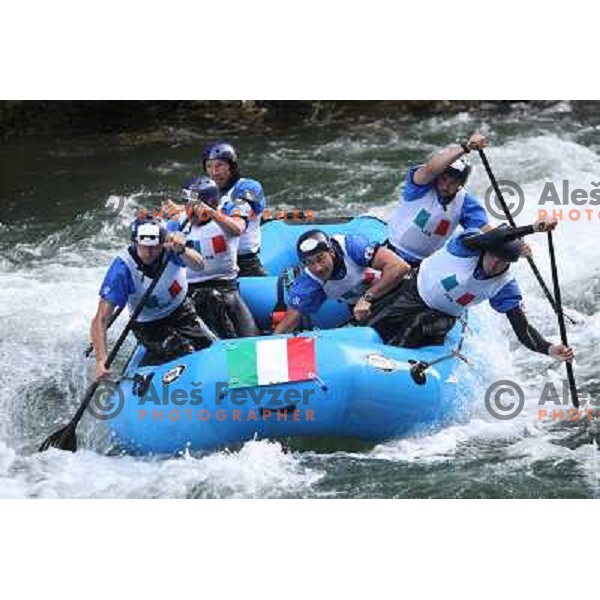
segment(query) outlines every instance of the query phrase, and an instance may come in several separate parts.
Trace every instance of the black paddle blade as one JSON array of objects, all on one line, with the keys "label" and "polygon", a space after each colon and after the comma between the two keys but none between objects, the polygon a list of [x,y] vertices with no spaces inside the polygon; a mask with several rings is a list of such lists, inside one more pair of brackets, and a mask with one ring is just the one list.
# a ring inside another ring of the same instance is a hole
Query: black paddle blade
[{"label": "black paddle blade", "polygon": [[74,427],[70,424],[65,427],[55,432],[45,439],[39,448],[39,452],[43,452],[47,450],[51,447],[63,450],[74,452],[77,450],[77,441]]}]

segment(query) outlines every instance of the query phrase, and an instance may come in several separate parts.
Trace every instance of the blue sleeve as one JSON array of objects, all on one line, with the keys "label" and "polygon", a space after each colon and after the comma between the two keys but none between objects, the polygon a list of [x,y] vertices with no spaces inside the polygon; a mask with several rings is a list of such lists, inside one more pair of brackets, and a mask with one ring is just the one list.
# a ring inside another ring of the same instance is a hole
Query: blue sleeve
[{"label": "blue sleeve", "polygon": [[452,254],[459,257],[472,257],[480,254],[480,250],[469,249],[463,244],[463,240],[473,235],[480,234],[481,232],[478,227],[473,229],[468,229],[462,233],[451,238],[448,242],[447,249]]},{"label": "blue sleeve", "polygon": [[433,186],[433,182],[423,185],[419,185],[414,182],[414,175],[421,166],[411,167],[407,175],[403,195],[403,199],[408,202],[416,200],[424,196],[428,192],[430,191]]},{"label": "blue sleeve", "polygon": [[366,267],[370,267],[374,256],[380,244],[370,242],[366,237],[356,234],[350,234],[345,236],[345,240],[346,252],[352,260],[360,266]]},{"label": "blue sleeve", "polygon": [[460,221],[463,228],[468,229],[475,228],[479,229],[488,223],[487,215],[485,210],[478,200],[473,196],[467,193],[464,199]]},{"label": "blue sleeve", "polygon": [[260,216],[266,207],[266,198],[262,186],[258,181],[251,179],[242,179],[237,183],[235,184],[233,192],[231,195],[233,201],[242,200],[248,202],[254,212],[258,216]]},{"label": "blue sleeve", "polygon": [[291,288],[289,298],[289,306],[304,315],[316,313],[327,297],[321,285],[303,271],[294,282]]},{"label": "blue sleeve", "polygon": [[112,262],[105,276],[99,292],[101,298],[106,301],[114,307],[121,307],[125,305],[129,296],[133,291],[134,287],[130,272],[125,263],[120,257],[116,257]]},{"label": "blue sleeve", "polygon": [[522,296],[520,289],[515,279],[512,279],[492,297],[489,300],[490,304],[495,311],[502,313],[506,313],[521,306]]}]

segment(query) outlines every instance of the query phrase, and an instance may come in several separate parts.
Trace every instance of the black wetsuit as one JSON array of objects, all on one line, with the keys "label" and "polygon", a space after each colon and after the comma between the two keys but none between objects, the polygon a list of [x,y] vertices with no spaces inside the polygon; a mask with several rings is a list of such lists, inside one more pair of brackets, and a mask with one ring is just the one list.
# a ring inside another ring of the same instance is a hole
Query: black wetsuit
[{"label": "black wetsuit", "polygon": [[268,275],[261,263],[258,251],[257,253],[238,255],[239,277],[259,276],[266,276]]},{"label": "black wetsuit", "polygon": [[145,346],[148,351],[143,364],[155,364],[169,361],[196,350],[203,349],[211,345],[216,338],[196,312],[190,300],[186,298],[182,304],[172,313],[166,317],[155,321],[133,324],[132,329],[139,342]]},{"label": "black wetsuit", "polygon": [[[429,307],[418,293],[416,273],[411,273],[411,276],[403,281],[392,302],[381,310],[376,310],[367,324],[378,331],[385,343],[411,348],[429,345],[442,345],[446,335],[458,318]],[[485,233],[475,234],[463,240],[463,244],[470,249],[480,250],[482,256],[485,251],[492,250],[502,244],[535,232],[532,226],[514,228],[500,228]],[[517,307],[505,313],[520,342],[532,351],[547,354],[551,344],[529,323],[525,314],[521,308]]]},{"label": "black wetsuit", "polygon": [[[132,322],[132,330],[138,341],[146,347],[147,353],[144,359],[144,364],[154,364],[168,361],[195,350],[208,347],[216,339],[214,335],[194,310],[193,304],[186,298],[178,308],[164,318],[146,322]],[[164,253],[150,265],[144,263],[139,257],[134,248],[130,247],[127,251],[145,277],[154,279],[164,259]]]},{"label": "black wetsuit", "polygon": [[[188,297],[192,302],[197,314],[202,316],[203,320],[213,333],[219,338],[227,339],[241,337],[258,336],[259,332],[251,313],[239,292],[239,285],[237,279],[225,280],[216,278],[196,283],[189,283],[188,290]],[[201,227],[208,224],[210,219],[197,224]],[[188,240],[187,247],[193,247],[193,242]],[[198,221],[194,220],[187,227],[191,227]]]},{"label": "black wetsuit", "polygon": [[489,250],[492,251],[497,247],[503,244],[534,233],[535,231],[532,225],[518,227],[499,227],[484,233],[477,233],[464,238],[463,243],[468,249],[477,250],[484,252]]},{"label": "black wetsuit", "polygon": [[372,310],[373,315],[366,324],[374,328],[380,335],[386,344],[412,348],[428,345],[436,345],[443,344],[446,333],[451,329],[457,319],[427,306],[419,294],[417,287],[417,276],[416,271],[403,280],[393,297],[392,301],[382,308],[375,303]]},{"label": "black wetsuit", "polygon": [[249,309],[239,293],[239,285],[237,280],[213,280],[190,284],[188,294],[194,303],[197,313],[201,315],[205,322],[218,337],[227,339],[231,338],[257,336],[259,332],[252,315]]}]

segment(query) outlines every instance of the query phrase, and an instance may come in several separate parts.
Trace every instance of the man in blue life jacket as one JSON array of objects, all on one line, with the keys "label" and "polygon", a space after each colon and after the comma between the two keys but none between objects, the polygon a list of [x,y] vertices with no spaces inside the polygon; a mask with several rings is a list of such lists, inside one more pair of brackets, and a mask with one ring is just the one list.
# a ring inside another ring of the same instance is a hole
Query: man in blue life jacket
[{"label": "man in blue life jacket", "polygon": [[238,153],[231,144],[224,142],[217,142],[208,145],[204,148],[202,158],[204,170],[210,178],[214,180],[219,187],[221,195],[221,203],[232,202],[238,207],[248,212],[247,227],[240,237],[238,253],[239,276],[263,276],[267,274],[260,261],[259,255],[261,244],[261,216],[266,206],[266,198],[261,184],[257,180],[240,176]]},{"label": "man in blue life jacket", "polygon": [[531,225],[516,228],[502,226],[484,233],[477,229],[470,229],[451,239],[442,249],[423,260],[417,275],[404,281],[399,292],[392,303],[374,317],[368,324],[377,330],[386,343],[411,348],[442,344],[447,333],[458,319],[468,309],[484,301],[488,300],[493,309],[506,315],[520,342],[532,351],[548,355],[561,360],[574,360],[573,348],[558,344],[553,346],[529,323],[522,307],[522,295],[509,267],[523,255],[523,236],[538,232],[552,231],[558,222],[543,218]]},{"label": "man in blue life jacket", "polygon": [[331,237],[320,230],[309,230],[300,236],[297,242],[298,257],[305,266],[304,270],[294,282],[290,292],[290,305],[282,321],[276,326],[274,333],[288,333],[299,326],[303,317],[317,312],[327,298],[334,298],[345,302],[352,307],[355,320],[360,323],[365,322],[393,293],[410,269],[408,264],[389,250],[371,242],[361,235],[336,235]]},{"label": "man in blue life jacket", "polygon": [[403,195],[393,212],[389,221],[389,237],[385,244],[413,267],[418,267],[422,260],[441,248],[460,224],[465,229],[480,229],[484,231],[490,230],[486,213],[479,201],[465,190],[464,187],[471,172],[471,166],[463,157],[472,150],[483,149],[487,144],[486,139],[483,135],[476,133],[460,145],[447,148],[432,157],[427,164],[411,168],[407,176]]},{"label": "man in blue life jacket", "polygon": [[203,269],[203,258],[194,250],[185,246],[185,235],[178,233],[168,233],[163,223],[149,218],[135,219],[131,227],[131,237],[132,245],[113,260],[101,286],[98,309],[91,326],[91,336],[96,358],[96,377],[101,378],[109,373],[104,366],[107,356],[106,330],[109,319],[115,308],[128,304],[129,312],[133,312],[151,283],[163,261],[169,261],[152,294],[147,300],[133,327],[134,336],[148,349],[145,364],[167,361],[194,350],[208,347],[216,338],[198,316],[191,301],[186,297],[188,287],[186,268]]},{"label": "man in blue life jacket", "polygon": [[[248,205],[235,205],[231,202],[220,203],[220,193],[216,182],[206,177],[200,177],[187,181],[182,188],[182,199],[186,201],[190,217],[189,226],[185,228],[186,246],[195,250],[203,257],[204,267],[200,272],[188,267],[187,279],[189,283],[188,296],[192,299],[197,312],[212,331],[220,338],[230,338],[254,336],[259,334],[252,315],[239,292],[238,275],[238,248],[241,236],[246,229],[248,216],[251,209]],[[170,221],[168,226],[170,230],[177,230],[180,224],[175,221]]]}]

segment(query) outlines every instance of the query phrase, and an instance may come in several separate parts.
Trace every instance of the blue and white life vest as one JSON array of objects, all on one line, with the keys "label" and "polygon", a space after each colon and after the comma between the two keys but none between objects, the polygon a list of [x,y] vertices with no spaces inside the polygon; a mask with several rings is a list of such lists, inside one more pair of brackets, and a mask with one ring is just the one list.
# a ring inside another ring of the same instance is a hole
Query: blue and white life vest
[{"label": "blue and white life vest", "polygon": [[266,206],[266,200],[264,192],[260,183],[255,180],[247,178],[240,178],[232,187],[230,190],[221,197],[220,207],[227,203],[231,202],[235,205],[237,200],[242,199],[250,205],[252,212],[248,216],[246,229],[240,237],[239,243],[238,254],[243,255],[256,253],[260,250],[261,242],[261,216]]},{"label": "blue and white life vest", "polygon": [[[179,307],[185,299],[188,288],[185,267],[177,264],[170,259],[151,296],[146,301],[144,307],[137,319],[138,322],[150,322],[167,317]],[[131,315],[153,280],[143,274],[138,265],[127,250],[118,255],[129,270],[135,290],[127,298],[128,309]]]},{"label": "blue and white life vest", "polygon": [[328,298],[334,298],[345,302],[349,304],[355,304],[375,280],[379,279],[381,275],[380,271],[367,267],[361,266],[354,261],[348,254],[346,248],[344,235],[336,235],[331,238],[338,243],[342,251],[342,258],[345,268],[345,275],[340,279],[330,279],[325,281],[315,276],[306,266],[304,271],[307,275],[320,284]]},{"label": "blue and white life vest", "polygon": [[436,190],[434,186],[423,197],[410,201],[401,201],[394,210],[389,221],[389,241],[397,248],[419,262],[441,248],[459,225],[466,193],[464,189],[459,190],[453,200],[444,206],[440,204]]},{"label": "blue and white life vest", "polygon": [[428,306],[447,314],[458,317],[467,309],[491,298],[514,278],[509,269],[496,276],[484,279],[476,279],[474,275],[481,255],[462,257],[452,254],[446,245],[440,250],[424,260],[421,264],[417,280],[418,290],[421,297]]},{"label": "blue and white life vest", "polygon": [[207,223],[202,225],[194,224],[186,237],[187,241],[192,243],[192,247],[202,255],[204,262],[204,269],[200,271],[188,269],[187,278],[190,283],[197,283],[215,279],[222,280],[231,280],[236,278],[238,273],[237,256],[240,237],[232,235],[220,227],[216,221],[218,218],[218,214]]}]

